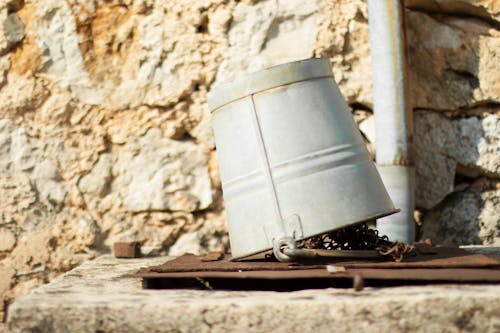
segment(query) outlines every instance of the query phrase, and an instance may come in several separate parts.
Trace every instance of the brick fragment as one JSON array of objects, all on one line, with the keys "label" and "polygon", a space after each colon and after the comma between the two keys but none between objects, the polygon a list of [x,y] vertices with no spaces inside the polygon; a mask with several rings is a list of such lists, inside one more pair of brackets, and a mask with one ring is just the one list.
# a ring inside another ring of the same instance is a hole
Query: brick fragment
[{"label": "brick fragment", "polygon": [[113,246],[114,250],[114,254],[116,258],[139,258],[141,255],[141,247],[139,242],[133,241],[135,242],[115,242]]}]

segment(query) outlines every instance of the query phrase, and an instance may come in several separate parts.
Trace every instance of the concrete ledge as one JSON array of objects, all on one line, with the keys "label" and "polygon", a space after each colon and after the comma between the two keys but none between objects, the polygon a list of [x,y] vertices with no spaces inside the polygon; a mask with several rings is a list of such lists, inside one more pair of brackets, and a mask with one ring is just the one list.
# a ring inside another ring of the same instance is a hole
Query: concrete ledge
[{"label": "concrete ledge", "polygon": [[71,271],[49,284],[41,287],[15,302],[9,309],[8,324],[10,332],[241,332],[456,332],[500,332],[500,285],[442,285],[382,288],[366,288],[361,292],[345,289],[306,290],[293,292],[261,292],[174,290],[142,290],[140,280],[129,278],[121,278],[123,274],[135,272],[138,268],[163,263],[168,258],[116,259],[110,256],[102,256]]}]

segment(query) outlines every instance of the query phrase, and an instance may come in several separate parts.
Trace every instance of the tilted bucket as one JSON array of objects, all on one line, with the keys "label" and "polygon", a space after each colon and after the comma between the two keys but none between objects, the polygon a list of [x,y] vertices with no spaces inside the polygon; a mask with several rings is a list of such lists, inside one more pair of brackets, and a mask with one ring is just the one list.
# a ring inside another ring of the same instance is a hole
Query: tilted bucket
[{"label": "tilted bucket", "polygon": [[365,146],[362,137],[334,80],[329,59],[310,59],[280,65],[251,74],[232,82],[219,85],[208,94],[208,101],[212,114],[224,199],[226,208],[232,254],[235,259],[272,249],[275,242],[288,237],[299,240],[357,223],[392,214],[396,211]]}]

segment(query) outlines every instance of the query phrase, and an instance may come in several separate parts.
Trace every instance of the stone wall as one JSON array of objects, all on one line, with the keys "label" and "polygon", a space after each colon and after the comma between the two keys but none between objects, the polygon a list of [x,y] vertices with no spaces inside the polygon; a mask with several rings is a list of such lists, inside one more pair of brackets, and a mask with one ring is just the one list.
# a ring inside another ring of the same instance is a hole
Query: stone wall
[{"label": "stone wall", "polygon": [[[271,65],[311,57],[330,57],[335,77],[372,152],[373,128],[370,60],[366,2],[361,0],[271,0],[263,1],[209,0],[171,1],[149,0],[0,0],[0,300],[8,302],[78,264],[108,250],[116,240],[136,240],[174,255],[187,251],[196,252],[227,248],[228,244],[213,136],[205,98],[213,85]],[[500,106],[500,4],[494,0],[407,0],[407,28],[411,81],[411,96],[415,117],[415,160],[418,178],[416,219],[421,237],[452,244],[499,244]]]}]

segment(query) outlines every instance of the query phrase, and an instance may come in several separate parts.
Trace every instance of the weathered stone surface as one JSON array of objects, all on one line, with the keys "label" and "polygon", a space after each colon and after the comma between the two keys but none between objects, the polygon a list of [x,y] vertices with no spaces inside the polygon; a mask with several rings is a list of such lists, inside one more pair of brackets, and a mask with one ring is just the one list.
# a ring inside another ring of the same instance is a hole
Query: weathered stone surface
[{"label": "weathered stone surface", "polygon": [[412,107],[451,110],[489,102],[500,102],[500,72],[494,69],[500,61],[499,50],[500,45],[499,32],[488,24],[477,20],[452,17],[432,17],[423,13],[409,11],[407,16],[408,34],[408,45],[409,51]]},{"label": "weathered stone surface", "polygon": [[[500,140],[499,136],[500,130],[500,117],[495,114],[489,114],[479,117],[470,117],[451,119],[435,112],[425,112],[417,111],[414,117],[415,132],[414,141],[414,158],[417,176],[416,183],[416,203],[418,207],[430,209],[436,206],[448,195],[454,191],[454,183],[456,174],[474,178],[482,175],[492,175],[496,177],[500,176]],[[368,140],[373,143],[375,139],[374,117],[370,116],[359,123],[359,128]]]},{"label": "weathered stone surface", "polygon": [[160,129],[150,129],[145,136],[136,141],[132,141],[126,144],[117,155],[117,159],[113,167],[114,180],[111,185],[112,191],[119,193],[125,207],[131,211],[163,210],[191,212],[197,210],[207,208],[212,202],[210,178],[208,172],[208,157],[202,148],[188,141],[175,141],[162,137]]},{"label": "weathered stone surface", "polygon": [[[104,245],[111,249],[114,242],[127,241],[140,241],[142,245],[156,247],[164,249],[173,244],[183,231],[191,229],[194,219],[192,214],[183,212],[151,212],[137,213],[132,216],[118,209],[114,208],[103,213],[102,220],[98,222],[102,230],[108,237],[104,240]],[[113,199],[109,195],[102,200]]]},{"label": "weathered stone surface", "polygon": [[1,263],[0,264],[0,297],[3,298],[3,295],[9,290],[14,278],[15,274],[15,270],[8,266]]},{"label": "weathered stone surface", "polygon": [[405,2],[405,6],[412,9],[423,10],[435,13],[442,13],[460,15],[470,15],[493,20],[500,21],[500,4],[495,0],[409,0]]},{"label": "weathered stone surface", "polygon": [[40,148],[29,139],[23,129],[17,126],[7,119],[2,119],[0,122],[0,138],[1,148],[0,170],[11,173],[30,172],[42,158]]},{"label": "weathered stone surface", "polygon": [[[0,192],[2,199],[0,203],[1,210],[0,221],[4,224],[21,224],[24,230],[28,230],[38,223],[40,218],[46,217],[41,214],[39,209],[36,213],[41,216],[37,217],[35,213],[36,210],[41,208],[41,205],[36,205],[37,199],[37,194],[28,177],[23,175],[19,175],[14,177],[10,177],[0,176]],[[31,208],[36,208],[32,211],[28,210]]]},{"label": "weathered stone surface", "polygon": [[416,200],[417,206],[429,209],[435,206],[453,191],[455,175],[458,166],[484,174],[494,174],[497,178],[500,174],[500,163],[499,156],[500,148],[499,129],[500,116],[492,114],[480,118],[476,117],[461,118],[453,120],[432,112],[416,112],[414,118],[415,126],[414,149],[417,178],[416,191]]},{"label": "weathered stone surface", "polygon": [[16,270],[16,274],[21,276],[24,275],[28,275],[33,272],[37,272],[38,269],[45,270],[46,264],[49,260],[51,254],[47,250],[49,248],[49,243],[50,237],[47,236],[49,232],[48,228],[38,228],[34,231],[23,235],[18,239],[18,244],[12,252],[12,267]]},{"label": "weathered stone surface", "polygon": [[180,236],[174,244],[170,247],[169,252],[169,256],[179,256],[188,253],[199,255],[205,252],[203,249],[201,244],[203,235],[199,232],[189,232],[191,233],[186,233]]},{"label": "weathered stone surface", "polygon": [[[44,71],[54,79],[69,86],[78,98],[86,103],[95,104],[103,103],[111,109],[125,109],[137,107],[141,105],[160,106],[168,106],[186,97],[198,86],[205,86],[212,81],[216,71],[221,52],[226,42],[225,37],[226,30],[231,14],[227,7],[208,2],[168,2],[156,1],[97,5],[93,2],[75,1],[70,6],[63,2],[49,2],[43,6],[37,6],[38,24],[46,29],[39,29],[40,38],[48,48],[49,55],[46,59],[51,61]],[[65,47],[61,50],[52,50],[50,46],[60,44],[62,38],[66,39]],[[49,31],[53,26],[62,26],[61,30]],[[74,62],[70,73],[66,63]],[[49,16],[47,12],[56,13]]]},{"label": "weathered stone surface", "polygon": [[33,179],[34,179],[36,188],[39,194],[39,200],[50,202],[57,204],[62,204],[66,198],[67,192],[65,188],[59,182],[61,179],[57,168],[50,160],[44,160],[36,165],[33,172]]},{"label": "weathered stone surface", "polygon": [[49,160],[43,158],[43,151],[41,145],[35,140],[28,137],[23,129],[13,124],[10,120],[2,119],[0,122],[0,152],[0,170],[4,173],[3,176],[9,176],[16,177],[20,174],[23,173],[32,179],[35,189],[38,193],[38,200],[60,204],[64,202],[67,192],[59,181],[61,180],[57,167]]},{"label": "weathered stone surface", "polygon": [[25,35],[24,26],[18,15],[15,13],[9,13],[7,7],[0,5],[0,54],[4,54],[11,47],[22,40]]},{"label": "weathered stone surface", "polygon": [[3,118],[9,116],[22,114],[26,112],[33,111],[44,102],[48,94],[47,90],[45,88],[43,83],[32,78],[28,78],[12,73],[7,74],[7,82],[0,91],[0,117]]},{"label": "weathered stone surface", "polygon": [[174,244],[169,248],[168,253],[169,256],[179,256],[187,253],[191,253],[197,255],[202,255],[212,251],[217,251],[226,252],[229,247],[229,240],[226,232],[227,228],[224,220],[216,216],[214,217],[209,217],[208,222],[197,221],[204,223],[200,230],[185,233],[178,237]]},{"label": "weathered stone surface", "polygon": [[500,176],[500,115],[491,114],[481,118],[475,117],[457,119],[452,122],[456,129],[457,135],[454,146],[449,150],[449,153],[460,165],[474,169],[479,169],[485,173],[495,175],[495,177]]},{"label": "weathered stone surface", "polygon": [[217,83],[234,80],[244,74],[282,63],[312,57],[318,29],[316,21],[316,16],[318,12],[320,1],[316,0],[304,2],[299,0],[287,1],[280,0],[276,1],[268,0],[254,4],[240,3],[235,7],[228,34],[229,40],[229,48],[217,73]]},{"label": "weathered stone surface", "polygon": [[449,120],[439,114],[433,113],[420,114],[416,112],[414,118],[415,133],[425,133],[425,135],[418,135],[414,136],[414,159],[416,170],[416,206],[428,209],[432,208],[444,199],[448,194],[452,192],[456,166],[456,162],[448,153],[455,143],[455,128]]},{"label": "weathered stone surface", "polygon": [[71,331],[96,331],[109,332],[116,331],[139,332],[149,331],[206,332],[231,332],[238,331],[261,332],[291,332],[315,330],[319,332],[335,330],[346,332],[374,331],[387,332],[437,332],[441,331],[456,332],[466,331],[495,332],[500,324],[500,301],[498,297],[500,285],[439,285],[384,288],[367,288],[359,292],[351,290],[334,288],[291,292],[171,290],[143,290],[137,280],[123,276],[145,266],[159,264],[165,261],[165,257],[142,259],[115,259],[109,256],[104,256],[94,261],[86,263],[51,284],[40,287],[27,296],[17,301],[9,308],[8,323],[11,332],[38,331],[64,332]]},{"label": "weathered stone surface", "polygon": [[442,204],[426,214],[422,230],[422,239],[431,238],[435,243],[455,245],[466,244],[487,244],[500,245],[500,221],[497,214],[500,210],[500,189],[481,192],[476,192],[468,191],[455,193],[448,197]]},{"label": "weathered stone surface", "polygon": [[92,87],[88,73],[84,69],[84,64],[82,55],[79,48],[79,41],[76,28],[75,18],[67,3],[63,1],[44,1],[36,4],[37,33],[38,43],[41,47],[41,58],[39,67],[46,76],[53,81],[57,82],[61,86],[70,90],[82,101],[89,104],[97,104],[101,103],[103,99],[102,95]]},{"label": "weathered stone surface", "polygon": [[[407,11],[407,27],[411,88],[411,98],[413,107],[447,110],[472,106],[493,101],[498,103],[500,94],[500,77],[495,67],[498,62],[499,35],[497,30],[487,21],[471,18],[440,16],[414,11]],[[319,27],[315,56],[325,56],[331,59],[335,78],[348,103],[360,103],[368,106],[372,106],[370,49],[368,39],[367,9],[364,1],[351,1],[347,3],[333,1],[322,3],[319,13]],[[487,8],[488,13],[498,13],[498,5],[488,2],[477,1],[473,4],[469,3],[468,7],[482,11]],[[449,8],[452,1],[439,1],[439,5]],[[458,15],[469,14],[462,10]],[[422,8],[411,5],[410,8]],[[422,0],[428,3],[432,0]]]},{"label": "weathered stone surface", "polygon": [[[39,138],[29,136],[26,130],[8,119],[1,119],[0,124],[0,203],[0,251],[11,251],[7,257],[1,256],[0,264],[12,268],[15,277],[9,280],[12,288],[1,295],[0,302],[8,301],[21,295],[58,272],[70,269],[82,261],[93,257],[96,253],[91,248],[96,245],[100,230],[92,219],[67,206],[68,189],[67,184],[62,177],[56,162],[45,156],[56,146],[61,152],[61,147],[57,140],[42,143]],[[27,100],[18,104],[21,111],[31,100]]]},{"label": "weathered stone surface", "polygon": [[10,230],[6,228],[1,228],[0,226],[0,252],[4,251],[8,251],[12,249],[14,246],[16,242],[16,238],[14,233]]},{"label": "weathered stone surface", "polygon": [[3,23],[5,37],[9,43],[14,44],[21,41],[25,35],[24,27],[22,22],[17,14],[13,13],[8,15],[6,19]]},{"label": "weathered stone surface", "polygon": [[371,64],[368,27],[367,21],[368,17],[366,0],[345,1],[323,1],[318,12],[319,29],[315,49],[315,56],[330,58],[332,64],[334,77],[348,103],[357,103],[372,106],[371,71]]},{"label": "weathered stone surface", "polygon": [[101,197],[105,195],[109,192],[110,188],[110,183],[112,179],[112,174],[113,160],[111,154],[101,154],[99,159],[90,173],[81,178],[79,182],[79,187],[82,192],[88,194]]}]

